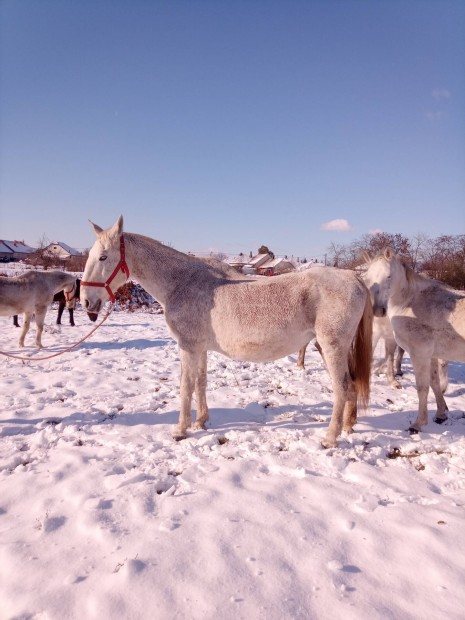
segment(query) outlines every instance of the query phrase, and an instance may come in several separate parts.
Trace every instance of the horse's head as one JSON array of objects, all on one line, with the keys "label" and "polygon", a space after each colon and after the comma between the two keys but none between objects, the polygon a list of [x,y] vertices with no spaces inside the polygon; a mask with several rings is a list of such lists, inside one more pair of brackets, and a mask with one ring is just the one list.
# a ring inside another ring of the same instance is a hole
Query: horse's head
[{"label": "horse's head", "polygon": [[104,302],[109,298],[113,303],[115,299],[114,292],[127,281],[129,271],[125,259],[123,229],[123,219],[121,215],[111,228],[104,230],[91,222],[97,238],[89,253],[81,283],[81,303],[87,311],[90,319],[95,322]]},{"label": "horse's head", "polygon": [[384,317],[387,313],[388,304],[391,293],[393,270],[395,270],[398,259],[392,249],[388,248],[383,253],[377,256],[369,262],[369,266],[363,278],[370,292],[373,308],[374,315],[378,317]]}]

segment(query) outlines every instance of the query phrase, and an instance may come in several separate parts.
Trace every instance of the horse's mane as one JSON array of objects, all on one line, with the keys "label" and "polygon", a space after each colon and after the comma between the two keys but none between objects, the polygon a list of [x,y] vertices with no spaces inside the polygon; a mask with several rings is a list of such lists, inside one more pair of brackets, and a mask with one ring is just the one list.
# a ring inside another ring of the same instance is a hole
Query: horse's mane
[{"label": "horse's mane", "polygon": [[[134,233],[124,233],[126,240],[146,253],[150,253],[150,247],[162,252],[162,254],[169,256],[170,262],[174,261],[178,263],[178,268],[183,270],[183,266],[188,266],[191,272],[194,266],[197,267],[198,274],[201,278],[201,273],[208,274],[218,279],[225,280],[246,280],[250,278],[239,273],[232,267],[212,257],[199,257],[185,253],[166,245],[159,241],[146,236]],[[191,277],[195,277],[192,272]]]},{"label": "horse's mane", "polygon": [[425,274],[421,274],[415,271],[408,263],[408,259],[402,256],[396,255],[399,262],[404,270],[409,292],[415,293],[418,291],[423,290],[427,287],[431,287],[440,288],[453,291],[455,289],[444,283],[429,277]]}]

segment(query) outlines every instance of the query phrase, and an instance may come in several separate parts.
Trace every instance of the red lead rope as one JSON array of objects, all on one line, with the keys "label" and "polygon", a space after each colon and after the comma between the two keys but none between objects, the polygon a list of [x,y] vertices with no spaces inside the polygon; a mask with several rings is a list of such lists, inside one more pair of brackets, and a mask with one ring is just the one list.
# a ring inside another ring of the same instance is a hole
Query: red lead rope
[{"label": "red lead rope", "polygon": [[125,253],[124,238],[121,234],[120,241],[120,259],[117,265],[112,273],[105,283],[97,282],[81,281],[81,286],[105,287],[108,294],[112,303],[116,302],[115,301],[115,297],[109,285],[113,280],[116,276],[119,270],[123,271],[128,279],[129,275],[129,269],[125,260]]}]

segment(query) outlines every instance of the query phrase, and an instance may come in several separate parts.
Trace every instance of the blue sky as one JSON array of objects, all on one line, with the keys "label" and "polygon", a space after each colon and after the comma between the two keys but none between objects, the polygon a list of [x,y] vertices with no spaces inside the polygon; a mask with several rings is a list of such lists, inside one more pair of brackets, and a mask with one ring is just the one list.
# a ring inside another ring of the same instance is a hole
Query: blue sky
[{"label": "blue sky", "polygon": [[122,213],[126,230],[150,235],[184,251],[249,252],[266,243],[275,253],[320,258],[332,243],[347,243],[374,230],[434,236],[465,233],[465,2],[461,0],[228,0],[110,0],[1,0],[0,13],[0,237],[36,244],[44,236],[80,248],[90,247],[95,239],[87,218],[106,228]]}]

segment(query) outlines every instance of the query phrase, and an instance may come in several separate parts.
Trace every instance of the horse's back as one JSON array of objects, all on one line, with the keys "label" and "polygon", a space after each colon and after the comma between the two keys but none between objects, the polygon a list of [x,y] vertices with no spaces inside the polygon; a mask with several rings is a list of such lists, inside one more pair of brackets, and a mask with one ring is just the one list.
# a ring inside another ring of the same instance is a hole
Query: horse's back
[{"label": "horse's back", "polygon": [[235,358],[256,361],[273,360],[292,353],[308,343],[318,332],[328,334],[331,338],[351,341],[357,325],[361,318],[368,293],[364,285],[353,272],[332,269],[324,267],[266,278],[255,278],[244,281],[229,281],[214,290],[210,308],[205,307],[205,330],[208,346]]}]

